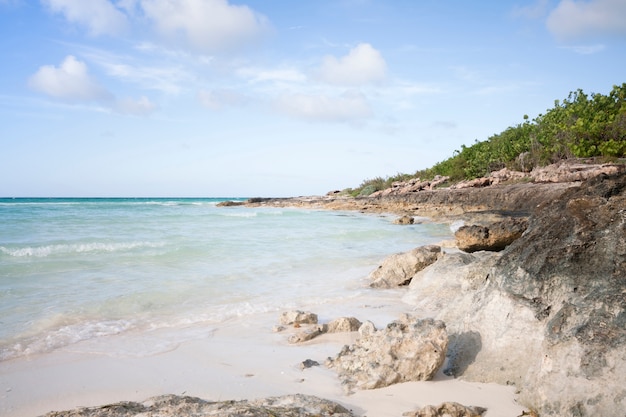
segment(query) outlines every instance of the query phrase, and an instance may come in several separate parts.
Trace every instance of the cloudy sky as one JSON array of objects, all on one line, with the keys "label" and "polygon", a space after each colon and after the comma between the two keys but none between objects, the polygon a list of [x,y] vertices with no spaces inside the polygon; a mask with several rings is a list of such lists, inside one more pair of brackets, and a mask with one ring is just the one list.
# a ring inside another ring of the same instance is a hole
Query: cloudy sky
[{"label": "cloudy sky", "polygon": [[0,0],[0,53],[3,61],[0,82],[0,196],[290,196],[316,194],[359,185],[364,179],[414,172],[451,156],[453,151],[523,121],[524,113],[533,118],[579,87],[587,92],[608,93],[614,85],[626,82],[626,0],[517,0],[511,1],[413,0]]}]

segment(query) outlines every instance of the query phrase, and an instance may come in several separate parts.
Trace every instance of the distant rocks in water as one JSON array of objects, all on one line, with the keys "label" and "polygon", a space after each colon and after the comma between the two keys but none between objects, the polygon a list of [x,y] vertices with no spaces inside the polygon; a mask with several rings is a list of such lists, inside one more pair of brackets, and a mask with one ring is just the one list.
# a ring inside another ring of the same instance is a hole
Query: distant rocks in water
[{"label": "distant rocks in water", "polygon": [[414,217],[407,215],[405,215],[401,217],[394,220],[393,222],[394,224],[403,225],[407,225],[414,224],[415,220]]},{"label": "distant rocks in water", "polygon": [[217,207],[229,207],[242,206],[246,204],[246,202],[240,201],[232,201],[228,200],[230,201],[223,201],[216,204]]},{"label": "distant rocks in water", "polygon": [[390,323],[385,329],[364,331],[353,345],[346,345],[335,358],[328,358],[326,366],[335,369],[347,390],[380,388],[401,382],[430,380],[444,363],[448,341],[448,337],[445,324],[441,321],[430,319],[418,319],[405,314],[401,319]]},{"label": "distant rocks in water", "polygon": [[437,406],[431,405],[426,406],[416,411],[408,412],[403,413],[403,416],[408,417],[481,417],[487,410],[486,408],[474,406],[465,406],[455,402],[446,402]]},{"label": "distant rocks in water", "polygon": [[487,226],[472,225],[460,227],[455,233],[455,239],[458,248],[466,252],[473,252],[485,250],[488,251],[500,251],[522,236],[528,225],[527,219],[521,218],[510,218],[505,220],[493,223]]},{"label": "distant rocks in water", "polygon": [[134,402],[123,402],[97,407],[81,407],[73,410],[49,412],[43,417],[178,417],[183,416],[206,417],[230,417],[235,416],[258,417],[266,417],[270,416],[281,417],[354,417],[352,412],[339,404],[313,396],[300,394],[296,394],[255,400],[231,401],[208,401],[194,397],[171,395],[166,395],[152,398],[142,403]]},{"label": "distant rocks in water", "polygon": [[380,266],[369,275],[370,286],[376,288],[393,288],[408,285],[413,277],[416,273],[437,260],[441,254],[441,247],[436,245],[429,245],[420,247],[407,252],[392,255],[383,260]]}]

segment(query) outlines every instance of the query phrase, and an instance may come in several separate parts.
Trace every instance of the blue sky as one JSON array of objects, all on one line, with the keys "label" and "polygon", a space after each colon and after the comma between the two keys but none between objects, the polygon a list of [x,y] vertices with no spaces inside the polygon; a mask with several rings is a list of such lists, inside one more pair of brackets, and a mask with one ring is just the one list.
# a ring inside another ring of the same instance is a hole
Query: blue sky
[{"label": "blue sky", "polygon": [[0,86],[0,196],[291,196],[317,194],[359,185],[364,179],[416,172],[452,155],[453,151],[523,121],[524,113],[533,118],[579,87],[587,92],[608,93],[614,85],[626,82],[626,0],[529,0],[525,1],[359,0],[0,0],[0,53],[3,59]]}]

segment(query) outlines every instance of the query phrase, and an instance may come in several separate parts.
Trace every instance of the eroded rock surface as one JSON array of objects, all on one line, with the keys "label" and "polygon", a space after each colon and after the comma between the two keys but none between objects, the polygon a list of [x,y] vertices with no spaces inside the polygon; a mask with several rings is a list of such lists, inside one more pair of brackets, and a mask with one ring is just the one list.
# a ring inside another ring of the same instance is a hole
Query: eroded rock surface
[{"label": "eroded rock surface", "polygon": [[446,402],[436,406],[432,405],[426,406],[416,411],[403,413],[403,416],[408,417],[480,417],[488,410],[484,408],[475,406],[465,406],[455,402]]},{"label": "eroded rock surface", "polygon": [[527,220],[524,218],[510,218],[485,226],[473,225],[460,227],[455,234],[456,243],[458,248],[466,252],[473,252],[485,250],[490,251],[500,251],[522,236],[527,227]]},{"label": "eroded rock surface", "polygon": [[123,402],[99,407],[79,408],[72,410],[48,413],[44,417],[178,417],[183,416],[206,417],[231,417],[235,416],[260,417],[353,417],[353,413],[339,404],[312,396],[298,394],[278,397],[272,397],[260,400],[228,401],[212,402],[193,397],[170,395],[155,397],[143,403],[131,402]]},{"label": "eroded rock surface", "polygon": [[437,260],[441,253],[441,247],[434,245],[429,245],[416,248],[410,251],[389,256],[368,276],[371,281],[370,286],[376,288],[394,288],[400,286],[408,285],[413,277],[416,273]]},{"label": "eroded rock surface", "polygon": [[430,319],[417,319],[406,314],[404,317],[391,323],[384,329],[378,330],[370,329],[365,332],[361,332],[361,337],[351,346],[346,345],[335,358],[329,358],[325,364],[337,371],[342,382],[348,390],[356,389],[372,389],[384,387],[397,383],[412,381],[430,380],[442,365],[445,359],[448,340],[445,324],[441,321]]}]

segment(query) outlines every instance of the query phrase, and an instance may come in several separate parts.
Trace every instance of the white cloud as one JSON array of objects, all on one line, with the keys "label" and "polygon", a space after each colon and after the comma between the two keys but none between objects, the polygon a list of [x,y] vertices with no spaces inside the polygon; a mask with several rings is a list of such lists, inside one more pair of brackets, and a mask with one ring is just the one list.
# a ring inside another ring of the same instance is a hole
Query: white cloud
[{"label": "white cloud", "polygon": [[58,98],[75,101],[100,101],[110,99],[111,95],[93,79],[88,73],[87,65],[83,62],[79,61],[73,56],[69,55],[64,60],[58,68],[52,65],[42,66],[29,80],[28,84],[33,89],[53,97]]},{"label": "white cloud", "polygon": [[362,43],[353,48],[348,54],[340,58],[329,56],[325,57],[321,67],[318,73],[319,78],[324,81],[331,84],[346,85],[358,85],[382,81],[386,75],[386,63],[380,52],[367,43]]},{"label": "white cloud", "polygon": [[143,96],[138,99],[125,98],[118,100],[115,105],[115,110],[121,113],[135,115],[140,116],[149,115],[157,109],[157,105],[151,102],[147,97]]},{"label": "white cloud", "polygon": [[276,100],[275,104],[278,110],[287,114],[293,117],[304,119],[309,121],[342,122],[356,121],[371,117],[373,113],[364,95],[358,92],[347,92],[339,96],[296,94],[286,94],[281,96]]},{"label": "white cloud", "polygon": [[41,0],[52,12],[62,14],[69,22],[85,26],[90,34],[94,36],[102,35],[106,34],[111,35],[117,35],[122,33],[127,29],[128,23],[126,15],[107,0]]},{"label": "white cloud", "polygon": [[306,77],[303,73],[296,69],[291,68],[275,69],[264,69],[248,67],[237,70],[237,74],[242,77],[247,79],[251,82],[255,83],[262,82],[281,82],[296,83],[305,81]]},{"label": "white cloud", "polygon": [[548,0],[538,0],[533,4],[522,6],[514,6],[512,14],[515,16],[522,17],[530,19],[537,19],[543,17],[547,13],[549,5]]},{"label": "white cloud", "polygon": [[215,90],[202,90],[198,92],[197,99],[203,106],[213,110],[219,110],[227,106],[233,106],[242,105],[249,101],[247,97],[234,90],[228,89],[219,89]]},{"label": "white cloud", "polygon": [[589,55],[593,54],[598,53],[606,49],[606,46],[602,44],[597,44],[593,45],[582,45],[568,46],[564,48],[572,51],[582,55]]},{"label": "white cloud", "polygon": [[182,35],[193,47],[202,51],[218,51],[246,45],[256,41],[269,30],[269,23],[266,17],[243,5],[230,5],[227,0],[141,0],[141,5],[147,17],[153,21],[161,32],[167,35],[176,37]]},{"label": "white cloud", "polygon": [[549,14],[547,21],[547,27],[554,35],[561,39],[573,39],[591,36],[617,34],[626,35],[626,1],[622,0],[593,0],[587,1],[561,0],[557,7]]}]

